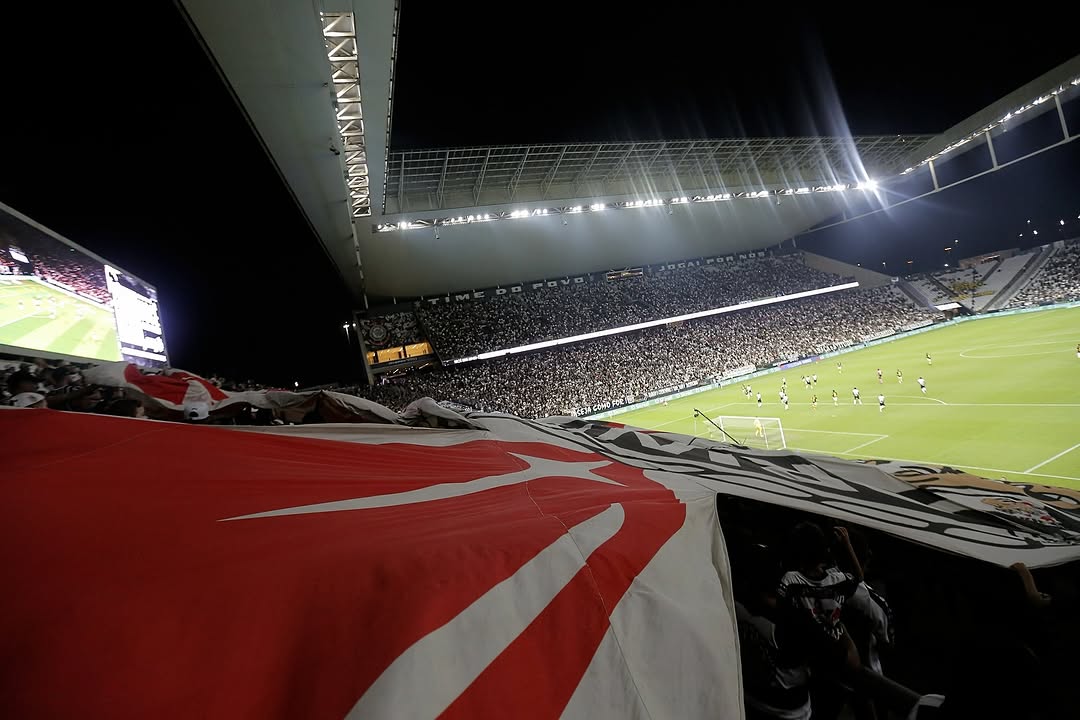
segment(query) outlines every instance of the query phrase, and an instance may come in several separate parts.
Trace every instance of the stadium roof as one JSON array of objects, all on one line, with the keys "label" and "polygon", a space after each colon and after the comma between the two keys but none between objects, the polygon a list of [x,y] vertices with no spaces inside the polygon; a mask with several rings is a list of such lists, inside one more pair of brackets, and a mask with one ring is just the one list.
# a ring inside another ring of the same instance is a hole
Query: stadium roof
[{"label": "stadium roof", "polygon": [[[356,297],[417,295],[767,246],[799,233],[841,209],[838,190],[858,189],[868,180],[896,174],[970,135],[999,104],[1017,104],[1012,95],[940,136],[911,135],[833,138],[757,138],[456,148],[389,152],[393,82],[399,12],[398,0],[251,0],[245,3],[180,0],[188,18],[313,229]],[[657,215],[647,222],[608,224],[592,215],[578,219],[573,237],[556,238],[557,228],[541,220],[448,227],[472,216],[486,219],[532,217],[579,206],[638,207],[689,201],[693,217],[666,227]],[[1074,59],[1017,92],[1042,94],[1076,76]],[[716,198],[741,200],[708,210],[695,203]],[[809,193],[778,210],[783,195]]]},{"label": "stadium roof", "polygon": [[860,137],[775,137],[637,142],[586,143],[431,149],[391,152],[389,156],[384,214],[473,207],[510,202],[599,197],[638,193],[680,193],[696,190],[750,186],[857,183],[869,177],[894,174],[904,169],[906,159],[934,138],[928,134]]}]

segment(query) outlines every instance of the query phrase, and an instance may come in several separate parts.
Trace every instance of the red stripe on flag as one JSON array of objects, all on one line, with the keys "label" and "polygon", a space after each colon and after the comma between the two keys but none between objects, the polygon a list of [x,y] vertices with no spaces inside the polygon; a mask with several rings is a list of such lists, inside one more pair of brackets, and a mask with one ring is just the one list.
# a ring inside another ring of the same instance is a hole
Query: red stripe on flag
[{"label": "red stripe on flag", "polygon": [[[636,473],[639,479],[659,490],[658,495],[667,497],[654,502],[624,503],[625,520],[619,532],[591,555],[586,565],[534,621],[443,714],[443,718],[506,717],[524,719],[557,718],[565,708],[585,673],[610,624],[610,615],[635,578],[685,522],[685,506],[668,490],[650,481],[634,469],[616,465],[622,480],[634,482],[629,476]],[[559,658],[559,662],[552,664],[549,658]]]},{"label": "red stripe on flag", "polygon": [[[573,478],[547,478],[424,504],[222,522],[223,518],[303,505],[391,493],[515,472],[524,464],[508,452],[564,460],[602,461],[599,456],[538,443],[471,442],[446,447],[354,444],[46,411],[0,411],[0,432],[18,450],[0,478],[0,522],[6,530],[0,561],[11,588],[0,614],[0,634],[20,658],[0,674],[0,689],[13,716],[32,714],[90,717],[341,717],[403,650],[445,623],[565,533],[565,518],[590,518],[614,501],[656,492],[637,470],[610,465],[598,471],[632,488]],[[595,617],[596,632],[578,639],[571,675],[583,671],[607,620]],[[543,623],[564,623],[574,610],[565,599],[549,609]],[[563,640],[575,646],[574,633],[563,633]],[[563,704],[570,689],[558,684]]]}]

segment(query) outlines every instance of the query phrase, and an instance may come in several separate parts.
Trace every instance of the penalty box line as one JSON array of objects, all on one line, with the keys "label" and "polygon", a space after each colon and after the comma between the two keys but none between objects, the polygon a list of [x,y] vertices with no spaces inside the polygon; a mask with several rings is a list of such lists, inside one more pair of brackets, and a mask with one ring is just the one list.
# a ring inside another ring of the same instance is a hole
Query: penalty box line
[{"label": "penalty box line", "polygon": [[1024,472],[1027,473],[1031,473],[1035,470],[1048,464],[1079,448],[1080,448],[1080,443],[1077,444],[1033,466]]}]

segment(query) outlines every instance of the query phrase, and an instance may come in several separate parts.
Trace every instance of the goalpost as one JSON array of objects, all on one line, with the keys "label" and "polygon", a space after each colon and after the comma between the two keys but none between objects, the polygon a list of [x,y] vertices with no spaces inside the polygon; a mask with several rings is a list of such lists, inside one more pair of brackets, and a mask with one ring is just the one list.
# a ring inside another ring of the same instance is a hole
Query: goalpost
[{"label": "goalpost", "polygon": [[781,418],[768,417],[717,416],[711,420],[725,432],[720,432],[715,426],[700,418],[695,418],[695,434],[703,434],[707,438],[729,443],[733,439],[738,444],[763,449],[776,450],[787,448]]}]

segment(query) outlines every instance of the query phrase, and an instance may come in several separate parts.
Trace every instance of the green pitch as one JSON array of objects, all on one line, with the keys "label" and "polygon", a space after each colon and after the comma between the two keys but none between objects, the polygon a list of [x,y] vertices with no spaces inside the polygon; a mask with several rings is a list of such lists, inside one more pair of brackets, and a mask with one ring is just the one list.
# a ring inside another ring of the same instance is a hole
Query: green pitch
[{"label": "green pitch", "polygon": [[[610,418],[615,421],[644,428],[709,436],[710,427],[692,415],[694,406],[710,416],[780,417],[787,447],[850,458],[881,458],[947,465],[983,476],[1080,489],[1080,358],[1076,357],[1080,336],[1080,307],[982,319],[955,325],[786,370],[776,371],[750,381],[754,392],[762,392],[763,408],[743,396],[740,383]],[[777,395],[786,376],[791,408],[785,412]],[[807,391],[800,376],[818,373],[817,387]],[[859,387],[864,405],[853,405],[851,387]],[[752,428],[738,441],[755,445]],[[886,409],[879,413],[877,394],[886,396]],[[916,380],[922,374],[928,391],[923,395]],[[882,368],[884,384],[878,384],[876,368]],[[830,391],[838,392],[839,404],[834,406]],[[812,395],[818,395],[818,408],[811,409]],[[903,384],[897,382],[896,369],[903,370]]]},{"label": "green pitch", "polygon": [[113,312],[31,279],[0,276],[0,344],[103,360],[121,360]]}]

